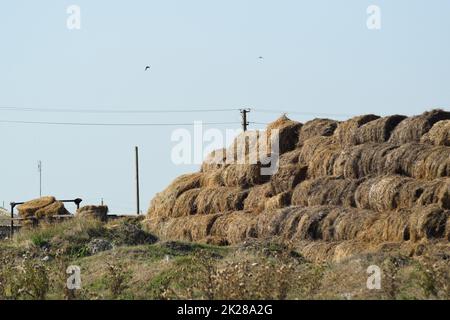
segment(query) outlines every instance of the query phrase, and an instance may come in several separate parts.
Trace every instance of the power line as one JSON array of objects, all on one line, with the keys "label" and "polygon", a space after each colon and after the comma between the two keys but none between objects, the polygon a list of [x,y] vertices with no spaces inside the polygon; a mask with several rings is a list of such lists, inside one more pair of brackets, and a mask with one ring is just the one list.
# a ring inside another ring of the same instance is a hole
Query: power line
[{"label": "power line", "polygon": [[[59,122],[37,121],[31,121],[9,120],[0,120],[0,123],[13,124],[20,124],[43,125],[47,125],[70,126],[191,126],[196,124],[194,123],[100,123],[78,122]],[[229,125],[234,124],[232,125],[240,124],[240,122],[202,122],[201,125]]]},{"label": "power line", "polygon": [[356,115],[351,114],[330,113],[310,112],[306,112],[289,110],[285,110],[267,109],[263,109],[255,108],[257,109],[252,109],[252,111],[262,113],[279,113],[295,114],[299,115],[316,116],[337,117],[352,117]]},{"label": "power line", "polygon": [[137,109],[70,109],[48,108],[40,108],[20,107],[4,106],[0,106],[0,111],[36,112],[57,113],[77,113],[100,114],[140,114],[171,113],[192,113],[215,112],[224,112],[237,111],[241,109],[235,108],[223,109],[218,108],[200,109],[161,109],[157,110]]}]

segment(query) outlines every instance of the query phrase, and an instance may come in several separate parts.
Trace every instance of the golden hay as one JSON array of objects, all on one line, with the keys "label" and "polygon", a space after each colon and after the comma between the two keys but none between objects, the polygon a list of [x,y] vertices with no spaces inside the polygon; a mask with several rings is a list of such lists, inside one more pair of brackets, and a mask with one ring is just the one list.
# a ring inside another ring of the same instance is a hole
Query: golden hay
[{"label": "golden hay", "polygon": [[450,209],[450,179],[446,178],[429,181],[418,180],[406,177],[396,176],[382,176],[369,179],[359,185],[354,195],[357,208],[369,209],[382,212],[399,208],[410,208],[417,205],[424,206],[432,204],[436,204],[444,209]]},{"label": "golden hay", "polygon": [[176,200],[170,216],[173,217],[187,216],[192,215],[197,213],[197,198],[202,189],[199,188],[188,190],[179,196]]},{"label": "golden hay", "polygon": [[51,204],[42,208],[38,209],[35,213],[35,217],[39,219],[43,218],[50,217],[57,215],[68,215],[70,214],[66,209],[63,203],[59,201],[56,201]]},{"label": "golden hay", "polygon": [[358,187],[363,181],[362,179],[344,179],[333,177],[323,177],[302,182],[295,188],[292,197],[292,204],[299,206],[331,205],[351,206],[355,207],[355,193]]},{"label": "golden hay", "polygon": [[53,197],[51,196],[47,196],[45,197],[40,197],[42,198],[32,200],[20,205],[17,207],[20,217],[24,218],[31,217],[35,216],[36,211],[43,208],[48,206],[55,202],[57,200]]},{"label": "golden hay", "polygon": [[348,120],[340,123],[334,133],[333,138],[335,142],[344,145],[355,144],[355,137],[357,134],[359,128],[365,124],[369,123],[381,117],[375,115],[369,114],[371,115],[364,115],[355,117]]},{"label": "golden hay", "polygon": [[[448,144],[448,112],[432,111],[411,119],[397,115],[380,118],[373,115],[357,117],[341,123],[325,119],[317,119],[302,125],[283,117],[268,126],[268,130],[279,128],[281,139],[278,171],[270,176],[261,176],[261,163],[251,164],[223,163],[226,157],[220,150],[210,154],[202,165],[201,172],[180,177],[151,201],[147,224],[156,234],[172,239],[224,244],[235,244],[251,238],[269,238],[295,244],[302,244],[304,254],[322,259],[327,255],[339,260],[356,253],[371,250],[381,243],[417,243],[425,240],[448,241],[450,237],[450,148]],[[235,150],[234,160],[248,160],[258,153],[265,139],[243,139],[252,135],[264,138],[263,132],[247,132],[238,136],[227,151]]]},{"label": "golden hay", "polygon": [[339,123],[338,121],[327,119],[315,119],[305,123],[300,130],[299,137],[299,145],[303,144],[307,140],[314,137],[327,136],[332,136],[336,129]]},{"label": "golden hay", "polygon": [[443,120],[450,120],[450,112],[444,111],[439,109],[423,113],[422,115],[411,117],[404,120],[397,126],[390,137],[389,142],[396,144],[402,144],[410,142],[419,142],[423,135],[427,133],[433,126],[437,122]]},{"label": "golden hay", "polygon": [[183,193],[188,190],[194,189],[200,187],[200,182],[202,175],[201,173],[196,173],[190,174],[183,175],[177,178],[163,191],[157,194],[152,200],[148,211],[148,215],[169,216],[171,215],[172,210],[177,198]]},{"label": "golden hay", "polygon": [[271,177],[270,181],[272,188],[276,194],[284,192],[293,190],[300,182],[306,180],[307,172],[308,168],[306,166],[302,166],[294,164],[286,166],[279,167],[277,172]]},{"label": "golden hay", "polygon": [[421,139],[421,143],[426,143],[434,145],[449,146],[450,146],[450,120],[443,120],[434,124],[430,131],[424,135],[423,135]]},{"label": "golden hay", "polygon": [[441,209],[437,206],[417,207],[413,209],[405,209],[395,212],[377,213],[373,211],[347,207],[331,206],[298,207],[295,206],[273,211],[265,211],[257,217],[257,235],[264,238],[279,237],[285,241],[316,240],[336,241],[347,240],[355,240],[371,242],[392,241],[402,241],[407,240],[418,241],[422,239],[431,239],[444,238],[446,225],[450,211]]},{"label": "golden hay", "polygon": [[211,214],[222,213],[232,211],[238,211],[244,209],[244,201],[248,195],[248,191],[237,188],[217,187],[219,188],[208,188],[202,189],[196,198],[196,205],[198,214]]},{"label": "golden hay", "polygon": [[227,187],[238,187],[247,188],[253,186],[257,184],[261,184],[268,181],[270,178],[269,176],[261,174],[261,170],[262,166],[259,164],[252,164],[248,165],[242,164],[233,164],[228,166],[222,170],[221,175],[222,180]]},{"label": "golden hay", "polygon": [[[450,148],[443,146],[433,146],[417,144],[405,144],[395,150],[387,155],[385,164],[388,169],[387,171],[391,173],[399,174],[420,179],[427,179],[429,180],[441,177],[450,177]],[[380,175],[383,171],[376,172]]]},{"label": "golden hay", "polygon": [[274,192],[271,183],[267,183],[265,184],[256,186],[250,189],[249,193],[247,197],[244,202],[244,209],[255,212],[260,212],[264,210],[267,200],[274,196]]},{"label": "golden hay", "polygon": [[200,178],[200,187],[204,188],[208,188],[225,186],[225,184],[222,177],[224,169],[217,169],[213,170],[204,171]]},{"label": "golden hay", "polygon": [[272,130],[278,130],[279,149],[279,153],[282,154],[289,151],[295,149],[298,142],[300,130],[302,128],[302,124],[298,122],[290,120],[285,114],[278,119],[268,125],[266,130],[267,134],[267,144],[270,145]]},{"label": "golden hay", "polygon": [[397,126],[402,121],[406,118],[406,116],[398,115],[394,115],[377,119],[369,122],[359,127],[350,138],[350,142],[353,144],[361,144],[371,142],[378,143],[382,143],[388,141],[393,131]]},{"label": "golden hay", "polygon": [[227,149],[223,148],[223,149],[214,150],[206,157],[201,166],[201,172],[206,172],[219,169],[225,166],[226,162],[226,155]]},{"label": "golden hay", "polygon": [[290,191],[286,192],[283,192],[276,195],[270,198],[266,201],[264,205],[264,209],[269,210],[273,210],[283,208],[289,206],[291,203],[291,199],[292,195]]},{"label": "golden hay", "polygon": [[220,237],[226,239],[228,243],[233,244],[242,242],[247,239],[257,237],[256,224],[256,215],[249,213],[245,213],[241,211],[222,215],[216,219],[211,229],[211,235],[216,237]]},{"label": "golden hay", "polygon": [[83,218],[85,217],[98,219],[102,221],[106,221],[107,219],[107,215],[109,210],[107,206],[101,205],[103,206],[98,206],[88,205],[90,206],[85,206],[78,209],[77,212],[76,216],[79,217]]},{"label": "golden hay", "polygon": [[299,162],[299,158],[301,151],[301,149],[297,149],[290,151],[280,155],[279,158],[279,166],[281,167],[291,165],[300,163]]},{"label": "golden hay", "polygon": [[314,156],[317,156],[325,152],[332,150],[340,150],[340,146],[334,143],[332,139],[329,137],[317,136],[319,137],[313,137],[305,141],[301,149],[299,156],[299,163],[303,165],[308,165],[312,160]]}]

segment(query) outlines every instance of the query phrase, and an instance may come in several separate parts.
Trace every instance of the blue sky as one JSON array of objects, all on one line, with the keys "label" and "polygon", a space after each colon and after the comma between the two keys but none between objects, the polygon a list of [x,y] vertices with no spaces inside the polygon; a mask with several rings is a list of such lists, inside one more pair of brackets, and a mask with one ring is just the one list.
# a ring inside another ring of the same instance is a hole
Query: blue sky
[{"label": "blue sky", "polygon": [[[199,0],[180,1],[46,0],[7,0],[0,3],[0,107],[75,109],[148,109],[239,108],[245,105],[254,108],[335,114],[390,113],[416,114],[432,107],[448,107],[450,103],[450,41],[450,2],[446,0],[421,1],[415,0],[377,1],[352,0],[306,1],[231,0],[223,1]],[[171,163],[170,155],[173,144],[170,139],[174,127],[64,127],[0,123],[0,141],[2,149],[0,172],[0,203],[35,198],[39,191],[37,161],[42,159],[44,193],[61,198],[83,197],[86,203],[98,203],[102,197],[114,212],[134,212],[134,182],[133,149],[136,144],[141,148],[141,206],[145,211],[153,195],[181,173],[197,170],[197,165],[177,166]],[[24,112],[0,110],[0,120],[80,122],[148,122],[239,121],[239,112],[196,114],[87,114]],[[368,30],[366,8],[373,3],[382,9],[381,31]],[[81,30],[66,29],[67,7],[73,4],[81,7]],[[277,114],[251,112],[250,121],[267,122],[276,118]],[[291,115],[295,120],[306,121],[313,116]],[[143,72],[145,65],[152,65],[151,72]]]}]

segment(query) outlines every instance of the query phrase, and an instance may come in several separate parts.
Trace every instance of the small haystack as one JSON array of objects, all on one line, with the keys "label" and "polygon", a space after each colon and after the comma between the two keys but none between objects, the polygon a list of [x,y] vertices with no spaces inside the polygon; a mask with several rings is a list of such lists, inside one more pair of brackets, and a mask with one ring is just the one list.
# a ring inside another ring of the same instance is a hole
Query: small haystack
[{"label": "small haystack", "polygon": [[424,134],[425,134],[432,128],[434,124],[442,120],[450,120],[450,112],[444,111],[445,110],[436,109],[422,114],[417,116],[411,117],[404,120],[397,126],[390,137],[389,142],[396,144],[401,144],[413,142],[419,142]]},{"label": "small haystack", "polygon": [[450,146],[450,120],[442,120],[433,125],[433,126],[429,132],[424,135],[421,139],[421,143],[426,143],[438,146]]},{"label": "small haystack", "polygon": [[98,219],[103,222],[107,221],[107,215],[109,210],[107,206],[98,206],[88,205],[90,206],[85,206],[78,209],[76,215],[77,217],[84,218],[91,218]]}]

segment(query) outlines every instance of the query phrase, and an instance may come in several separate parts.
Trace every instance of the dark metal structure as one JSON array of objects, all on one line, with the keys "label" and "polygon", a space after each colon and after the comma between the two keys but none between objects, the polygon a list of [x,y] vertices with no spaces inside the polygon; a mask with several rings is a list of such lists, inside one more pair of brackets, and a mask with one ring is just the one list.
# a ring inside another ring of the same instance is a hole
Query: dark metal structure
[{"label": "dark metal structure", "polygon": [[[11,209],[11,213],[10,211],[11,216],[10,233],[11,239],[14,233],[14,220],[23,220],[21,219],[15,219],[14,216],[14,208],[18,205],[24,204],[26,202],[12,202],[10,203]],[[78,210],[82,201],[82,199],[78,198],[71,200],[57,200],[57,201],[65,203],[75,203],[75,204]]]}]

